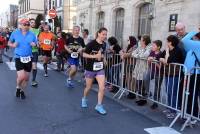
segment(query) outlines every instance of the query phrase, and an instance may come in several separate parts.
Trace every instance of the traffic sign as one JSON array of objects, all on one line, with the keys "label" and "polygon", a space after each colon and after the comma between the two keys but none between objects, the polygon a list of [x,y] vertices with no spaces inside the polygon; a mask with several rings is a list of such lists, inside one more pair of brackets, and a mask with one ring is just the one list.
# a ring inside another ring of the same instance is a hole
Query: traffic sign
[{"label": "traffic sign", "polygon": [[57,15],[57,14],[56,10],[52,9],[50,9],[49,12],[50,19],[51,17],[52,19],[56,17]]}]

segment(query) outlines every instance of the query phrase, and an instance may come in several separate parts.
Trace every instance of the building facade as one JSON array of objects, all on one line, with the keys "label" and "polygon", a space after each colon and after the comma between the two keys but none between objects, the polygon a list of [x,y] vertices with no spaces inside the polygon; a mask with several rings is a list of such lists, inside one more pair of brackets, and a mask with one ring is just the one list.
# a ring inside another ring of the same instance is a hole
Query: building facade
[{"label": "building facade", "polygon": [[140,35],[147,34],[151,36],[152,40],[159,39],[165,41],[168,34],[174,34],[174,27],[177,22],[185,22],[187,31],[193,30],[197,29],[200,24],[200,10],[198,10],[198,5],[200,5],[200,0],[79,0],[77,10],[77,24],[83,28],[87,28],[94,35],[98,28],[103,26],[107,28],[109,32],[108,36],[115,36],[124,48],[127,44],[127,40],[130,35],[136,36]]},{"label": "building facade", "polygon": [[19,6],[10,4],[7,10],[0,15],[0,25],[3,27],[11,27],[9,28],[17,27],[18,19],[18,7]]},{"label": "building facade", "polygon": [[19,13],[18,17],[19,19],[22,18],[35,18],[39,15],[37,14],[42,14],[43,16],[44,12],[44,0],[19,0]]},{"label": "building facade", "polygon": [[70,32],[72,29],[75,24],[76,26],[76,14],[77,0],[46,0],[46,21],[50,19],[51,19],[48,15],[48,11],[51,9],[55,9],[57,11],[57,15],[59,20],[61,23],[61,29],[66,32]]}]

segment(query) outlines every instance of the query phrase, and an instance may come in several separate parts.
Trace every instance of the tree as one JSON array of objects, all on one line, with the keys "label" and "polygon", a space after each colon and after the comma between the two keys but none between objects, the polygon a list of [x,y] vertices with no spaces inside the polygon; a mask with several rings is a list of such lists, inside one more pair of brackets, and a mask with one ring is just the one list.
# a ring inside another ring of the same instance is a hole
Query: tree
[{"label": "tree", "polygon": [[38,14],[38,16],[37,16],[35,21],[36,23],[36,28],[39,28],[40,24],[40,22],[44,19],[42,14]]},{"label": "tree", "polygon": [[54,34],[56,32],[56,28],[59,27],[61,28],[61,22],[58,18],[58,17],[57,15],[54,19]]}]

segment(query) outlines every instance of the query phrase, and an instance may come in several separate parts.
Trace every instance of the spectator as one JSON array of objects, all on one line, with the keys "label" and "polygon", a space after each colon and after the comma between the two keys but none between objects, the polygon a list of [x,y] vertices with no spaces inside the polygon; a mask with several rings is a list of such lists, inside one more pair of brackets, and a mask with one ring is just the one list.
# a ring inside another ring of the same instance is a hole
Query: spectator
[{"label": "spectator", "polygon": [[184,46],[181,40],[186,34],[187,36],[186,28],[184,24],[180,22],[179,21],[176,25],[175,30],[176,28],[176,32],[175,36],[179,39],[179,43],[178,46],[181,50],[184,57],[185,59],[186,54],[186,50],[185,52]]},{"label": "spectator", "polygon": [[[154,87],[154,91],[153,98],[155,101],[159,101],[160,99],[161,84],[162,84],[163,77],[160,69],[161,69],[160,65],[157,61],[161,58],[162,54],[161,50],[160,50],[162,46],[162,41],[158,40],[157,40],[155,41],[154,41],[152,45],[152,49],[150,54],[148,58],[149,67],[148,72],[146,77],[145,75],[146,80],[145,81],[145,88],[148,93],[149,90],[150,80],[155,79]],[[154,104],[150,107],[153,109],[154,109],[158,107],[157,103],[152,103]]]},{"label": "spectator", "polygon": [[[125,86],[128,90],[132,91],[134,86],[134,82],[135,82],[132,76],[132,75],[134,68],[134,64],[135,64],[134,60],[131,56],[132,52],[137,48],[137,41],[135,37],[133,36],[129,36],[128,43],[128,45],[125,51],[123,52],[122,57],[124,60],[125,58],[125,80],[124,78],[125,82]],[[128,99],[135,99],[136,95],[130,92],[129,93],[127,96]]]},{"label": "spectator", "polygon": [[[109,63],[109,67],[111,67],[111,70],[110,71],[106,70],[109,72],[108,81],[111,81],[112,84],[117,85],[119,85],[119,79],[120,81],[119,77],[120,71],[121,70],[120,57],[119,52],[121,51],[121,47],[120,47],[116,38],[115,37],[111,37],[109,38],[108,39],[108,43],[110,46],[109,50],[112,55],[111,54],[110,61],[108,58]],[[111,92],[116,92],[118,91],[118,87],[114,86],[112,86],[112,88]],[[111,79],[113,80],[112,82]],[[110,80],[109,79],[110,77]]]},{"label": "spectator", "polygon": [[[200,60],[199,62],[200,56],[200,31],[199,33],[195,32],[191,32],[187,34],[182,40],[184,44],[185,49],[187,53],[186,59],[184,63],[190,73],[192,73],[191,78],[190,76],[189,94],[188,98],[187,113],[193,115],[191,116],[199,117],[198,112],[199,114],[200,110],[198,108],[198,97],[200,94],[200,89],[199,91],[200,83],[200,71],[198,70],[196,70],[192,71],[192,68],[196,67],[200,67]],[[193,114],[192,111],[192,109],[193,110]],[[194,86],[195,85],[197,86]],[[193,109],[192,108],[193,106]]]},{"label": "spectator", "polygon": [[[178,45],[179,44],[179,40],[176,36],[172,35],[171,35],[167,37],[167,48],[165,52],[164,50],[163,57],[166,57],[164,58],[160,58],[160,62],[166,65],[165,70],[166,74],[165,79],[165,83],[167,94],[168,105],[174,108],[177,108],[176,104],[177,102],[178,87],[179,83],[179,73],[176,73],[180,71],[179,68],[174,65],[170,65],[170,63],[178,63],[182,64],[184,59],[181,50]],[[176,112],[173,110],[169,110],[171,111],[167,113],[167,118],[173,118],[176,116]]]},{"label": "spectator", "polygon": [[84,29],[82,33],[83,38],[86,45],[94,39],[90,36],[89,35],[89,30],[88,29]]},{"label": "spectator", "polygon": [[135,67],[133,72],[133,76],[136,80],[136,91],[139,91],[139,95],[140,93],[143,97],[144,98],[140,98],[135,102],[140,106],[142,106],[146,104],[147,102],[145,98],[144,97],[146,94],[143,81],[144,79],[144,77],[147,72],[147,64],[146,60],[143,59],[147,59],[150,53],[151,49],[151,44],[150,46],[151,41],[149,36],[148,35],[144,35],[143,37],[142,35],[141,42],[141,47],[138,47],[134,52],[133,50],[132,57],[133,57],[137,60],[136,61]]}]

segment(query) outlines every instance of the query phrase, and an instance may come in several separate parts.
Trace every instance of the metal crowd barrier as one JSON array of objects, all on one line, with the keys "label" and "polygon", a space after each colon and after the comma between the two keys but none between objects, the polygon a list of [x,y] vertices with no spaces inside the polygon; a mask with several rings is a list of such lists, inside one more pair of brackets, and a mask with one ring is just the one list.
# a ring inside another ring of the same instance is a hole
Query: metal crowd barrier
[{"label": "metal crowd barrier", "polygon": [[192,68],[189,72],[187,85],[185,101],[184,110],[184,118],[186,118],[187,119],[183,125],[181,129],[183,131],[187,124],[192,121],[200,121],[200,68],[198,67]]},{"label": "metal crowd barrier", "polygon": [[[110,85],[118,88],[117,94],[116,92],[113,97],[119,99],[128,93],[134,94],[139,99],[145,99],[160,105],[172,112],[176,113],[176,116],[169,126],[172,127],[176,122],[180,118],[185,118],[187,119],[181,128],[182,132],[186,126],[192,119],[200,121],[200,68],[195,68],[191,70],[189,75],[185,72],[188,72],[187,68],[183,64],[173,63],[166,65],[154,60],[150,61],[146,59],[138,58],[126,58],[122,60],[119,54],[105,54],[106,63],[105,67],[106,83]],[[82,63],[83,67],[86,64],[84,59],[82,59]]]},{"label": "metal crowd barrier", "polygon": [[144,99],[149,100],[155,103],[163,106],[176,114],[176,116],[170,125],[171,128],[180,117],[184,117],[184,113],[183,111],[185,103],[183,100],[185,100],[187,75],[184,74],[184,72],[187,72],[187,68],[183,64],[172,63],[168,65],[164,65],[157,61],[151,61],[151,62],[146,59],[132,58],[128,58],[121,60],[118,55],[106,55],[107,64],[106,69],[107,83],[108,83],[119,88],[118,92],[112,97],[118,97],[119,100],[124,94],[131,93],[136,95],[137,99]]}]

